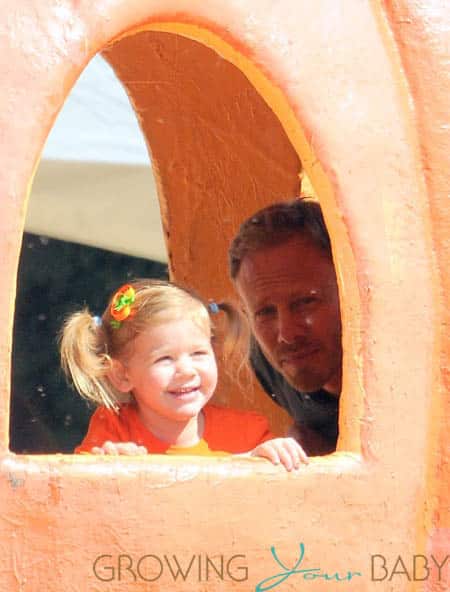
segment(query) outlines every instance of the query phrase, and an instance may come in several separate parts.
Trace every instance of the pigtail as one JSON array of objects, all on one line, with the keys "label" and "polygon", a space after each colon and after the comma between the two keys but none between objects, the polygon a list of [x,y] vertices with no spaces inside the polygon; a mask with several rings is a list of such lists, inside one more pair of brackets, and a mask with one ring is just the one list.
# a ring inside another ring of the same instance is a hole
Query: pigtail
[{"label": "pigtail", "polygon": [[[227,302],[210,302],[208,306],[209,311],[214,315],[220,312],[224,312],[226,321],[225,326],[221,323],[220,331],[217,330],[218,323],[214,322],[214,334],[217,339],[220,332],[219,344],[220,354],[225,364],[225,370],[235,382],[236,381],[243,387],[243,374],[248,372],[248,364],[247,362],[249,353],[250,331],[246,320],[236,307]],[[245,380],[245,384],[250,381],[248,375]]]},{"label": "pigtail", "polygon": [[98,318],[90,315],[89,310],[85,309],[70,316],[65,322],[60,335],[60,350],[62,367],[67,377],[72,380],[75,387],[81,396],[88,400],[111,409],[117,409],[120,402],[121,394],[114,389],[107,377],[107,373],[111,366],[111,359],[108,354],[106,344],[104,330]]}]

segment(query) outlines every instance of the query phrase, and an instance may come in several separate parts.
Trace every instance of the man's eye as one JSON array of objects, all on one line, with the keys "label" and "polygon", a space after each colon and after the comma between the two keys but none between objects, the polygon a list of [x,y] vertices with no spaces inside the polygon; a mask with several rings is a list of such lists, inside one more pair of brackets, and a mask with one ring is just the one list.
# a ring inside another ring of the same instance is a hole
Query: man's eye
[{"label": "man's eye", "polygon": [[306,296],[298,299],[294,301],[291,305],[293,309],[298,309],[307,306],[313,305],[317,303],[318,301],[318,297],[314,295],[310,295],[312,296]]},{"label": "man's eye", "polygon": [[306,305],[315,303],[318,300],[316,296],[310,296],[302,299],[302,303]]}]

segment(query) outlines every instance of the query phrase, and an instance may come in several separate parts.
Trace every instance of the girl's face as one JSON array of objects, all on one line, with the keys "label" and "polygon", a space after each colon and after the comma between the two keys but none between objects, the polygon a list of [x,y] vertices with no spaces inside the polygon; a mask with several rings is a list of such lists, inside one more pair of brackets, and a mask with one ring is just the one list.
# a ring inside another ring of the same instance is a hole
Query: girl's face
[{"label": "girl's face", "polygon": [[135,338],[131,345],[131,353],[122,361],[123,375],[123,391],[131,391],[142,414],[156,419],[160,417],[166,420],[185,422],[198,414],[213,394],[217,383],[217,368],[209,334],[190,319],[179,319],[152,326]]}]

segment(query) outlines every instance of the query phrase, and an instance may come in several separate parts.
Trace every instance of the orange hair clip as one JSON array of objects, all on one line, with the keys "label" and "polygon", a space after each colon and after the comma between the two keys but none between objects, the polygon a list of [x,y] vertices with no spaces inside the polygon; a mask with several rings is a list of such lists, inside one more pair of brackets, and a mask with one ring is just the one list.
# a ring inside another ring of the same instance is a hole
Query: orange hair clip
[{"label": "orange hair clip", "polygon": [[116,329],[120,327],[123,321],[130,317],[132,310],[131,306],[135,301],[135,291],[131,285],[126,284],[117,290],[113,297],[110,308],[110,312],[112,319],[110,322],[112,327]]}]

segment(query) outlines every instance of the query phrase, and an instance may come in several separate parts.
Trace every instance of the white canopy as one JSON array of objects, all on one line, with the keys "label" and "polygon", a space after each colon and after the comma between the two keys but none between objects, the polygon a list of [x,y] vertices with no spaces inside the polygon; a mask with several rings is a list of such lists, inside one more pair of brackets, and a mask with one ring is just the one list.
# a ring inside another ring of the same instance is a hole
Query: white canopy
[{"label": "white canopy", "polygon": [[160,261],[167,260],[155,183],[144,139],[126,93],[110,67],[101,57],[97,56],[90,62],[70,94],[50,134],[33,184],[25,227],[26,231]]}]

